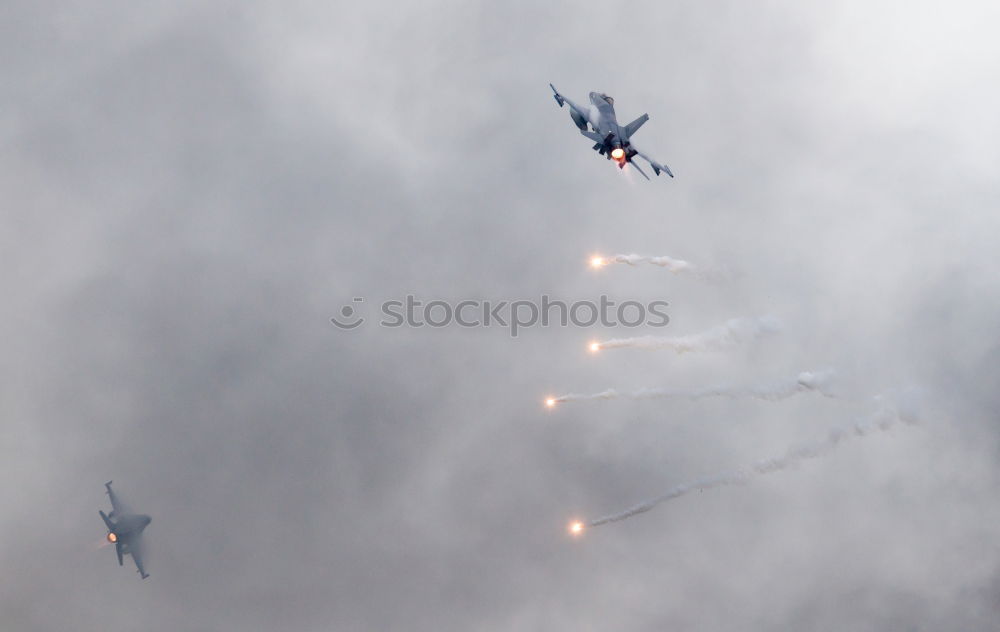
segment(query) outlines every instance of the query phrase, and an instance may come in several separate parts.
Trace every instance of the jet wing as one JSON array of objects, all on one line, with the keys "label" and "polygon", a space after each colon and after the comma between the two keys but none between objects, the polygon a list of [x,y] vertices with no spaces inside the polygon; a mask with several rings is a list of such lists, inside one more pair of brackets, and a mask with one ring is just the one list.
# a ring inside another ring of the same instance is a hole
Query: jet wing
[{"label": "jet wing", "polygon": [[571,109],[577,112],[586,122],[587,118],[588,109],[580,106],[570,99],[558,92],[554,85],[550,83],[550,87],[554,94],[554,98],[561,108],[564,103],[569,105]]},{"label": "jet wing", "polygon": [[637,163],[633,160],[634,161],[629,161],[628,164],[642,175],[645,179],[649,180],[649,178],[647,174],[641,169]]},{"label": "jet wing", "polygon": [[651,158],[632,143],[631,146],[637,153],[637,155],[641,157],[649,163],[657,176],[662,171],[669,175],[672,179],[674,176],[670,169],[665,165],[660,164]]},{"label": "jet wing", "polygon": [[147,578],[149,575],[145,572],[143,564],[143,543],[141,534],[136,534],[129,543],[129,551],[137,568],[137,570],[143,579]]}]

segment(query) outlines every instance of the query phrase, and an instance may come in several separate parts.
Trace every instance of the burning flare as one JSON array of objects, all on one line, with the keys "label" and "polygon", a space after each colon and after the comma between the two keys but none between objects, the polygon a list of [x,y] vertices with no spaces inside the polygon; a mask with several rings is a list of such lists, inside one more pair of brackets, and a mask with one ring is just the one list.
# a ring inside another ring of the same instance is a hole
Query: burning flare
[{"label": "burning flare", "polygon": [[600,268],[604,266],[606,262],[603,257],[597,256],[593,256],[590,261],[591,267],[596,268]]},{"label": "burning flare", "polygon": [[573,537],[581,537],[585,529],[585,526],[583,522],[576,520],[578,521],[573,521],[569,524],[567,529],[569,534]]},{"label": "burning flare", "polygon": [[550,397],[545,400],[545,405],[550,408],[554,407],[557,403],[557,399],[552,397]]},{"label": "burning flare", "polygon": [[595,353],[601,350],[602,346],[600,342],[591,342],[589,345],[589,350],[594,353]]}]

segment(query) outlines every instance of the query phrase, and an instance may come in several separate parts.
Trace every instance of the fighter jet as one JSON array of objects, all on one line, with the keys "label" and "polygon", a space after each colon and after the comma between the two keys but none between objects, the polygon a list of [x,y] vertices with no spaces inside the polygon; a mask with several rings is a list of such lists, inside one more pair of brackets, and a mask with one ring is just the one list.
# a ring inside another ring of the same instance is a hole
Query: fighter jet
[{"label": "fighter jet", "polygon": [[123,554],[130,554],[142,579],[150,577],[144,570],[142,559],[142,532],[151,521],[150,516],[146,515],[131,513],[127,508],[118,498],[111,487],[112,481],[108,481],[105,485],[112,507],[110,514],[98,511],[108,530],[107,538],[108,542],[115,544],[119,566],[123,565]]},{"label": "fighter jet", "polygon": [[637,148],[631,141],[632,135],[649,119],[648,114],[644,114],[625,126],[620,126],[617,121],[614,106],[614,99],[606,94],[594,92],[589,93],[590,102],[588,106],[578,104],[559,93],[552,83],[549,84],[560,107],[567,103],[570,108],[570,115],[582,135],[595,142],[592,148],[610,160],[614,160],[621,170],[629,163],[648,180],[648,176],[633,160],[636,155],[647,161],[658,176],[661,171],[672,177],[674,176],[668,167],[657,162]]}]

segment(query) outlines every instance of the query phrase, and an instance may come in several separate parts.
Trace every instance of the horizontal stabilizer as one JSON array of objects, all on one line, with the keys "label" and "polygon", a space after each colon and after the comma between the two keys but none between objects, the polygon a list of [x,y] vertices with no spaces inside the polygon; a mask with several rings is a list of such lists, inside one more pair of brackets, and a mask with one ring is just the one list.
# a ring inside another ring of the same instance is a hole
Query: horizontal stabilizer
[{"label": "horizontal stabilizer", "polygon": [[644,114],[630,123],[625,127],[625,137],[630,138],[645,122],[649,120],[648,112]]}]

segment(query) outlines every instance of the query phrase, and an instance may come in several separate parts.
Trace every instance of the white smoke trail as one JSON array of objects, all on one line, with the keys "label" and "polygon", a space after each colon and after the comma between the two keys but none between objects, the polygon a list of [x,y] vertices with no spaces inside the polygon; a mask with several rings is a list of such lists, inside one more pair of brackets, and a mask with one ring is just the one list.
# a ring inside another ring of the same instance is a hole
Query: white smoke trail
[{"label": "white smoke trail", "polygon": [[651,510],[661,503],[683,496],[692,491],[745,483],[754,477],[786,469],[803,461],[824,456],[845,440],[853,436],[862,437],[876,431],[886,431],[900,422],[913,423],[917,420],[912,410],[888,403],[881,397],[877,397],[880,407],[875,413],[859,419],[852,424],[832,429],[824,439],[791,449],[783,456],[760,461],[745,469],[722,473],[678,485],[663,494],[622,511],[599,518],[588,523],[592,527],[623,520]]},{"label": "white smoke trail", "polygon": [[698,269],[695,265],[687,261],[672,258],[668,256],[646,256],[635,254],[618,254],[609,258],[603,259],[599,257],[594,259],[594,263],[599,267],[603,265],[615,263],[618,264],[626,264],[634,267],[643,264],[647,264],[662,267],[674,273],[689,272],[693,272]]},{"label": "white smoke trail", "polygon": [[591,350],[596,351],[604,349],[621,348],[669,349],[679,353],[716,350],[742,343],[778,331],[781,325],[773,318],[760,318],[756,319],[736,318],[707,331],[691,335],[671,337],[645,336],[612,339],[591,343]]},{"label": "white smoke trail", "polygon": [[771,401],[779,401],[803,392],[818,392],[828,397],[834,396],[829,388],[835,374],[830,370],[802,372],[795,377],[774,383],[747,387],[720,385],[693,390],[658,388],[646,388],[625,392],[609,389],[602,392],[590,394],[568,394],[554,397],[549,400],[554,404],[575,401],[587,401],[621,399],[647,399],[678,398],[696,400],[712,397],[749,398]]},{"label": "white smoke trail", "polygon": [[591,258],[590,263],[593,268],[602,268],[611,264],[623,264],[635,267],[645,264],[661,267],[675,274],[681,274],[710,282],[720,282],[731,279],[731,274],[726,268],[707,268],[681,259],[677,259],[667,256],[647,256],[636,254],[617,254],[610,257],[596,256]]}]

